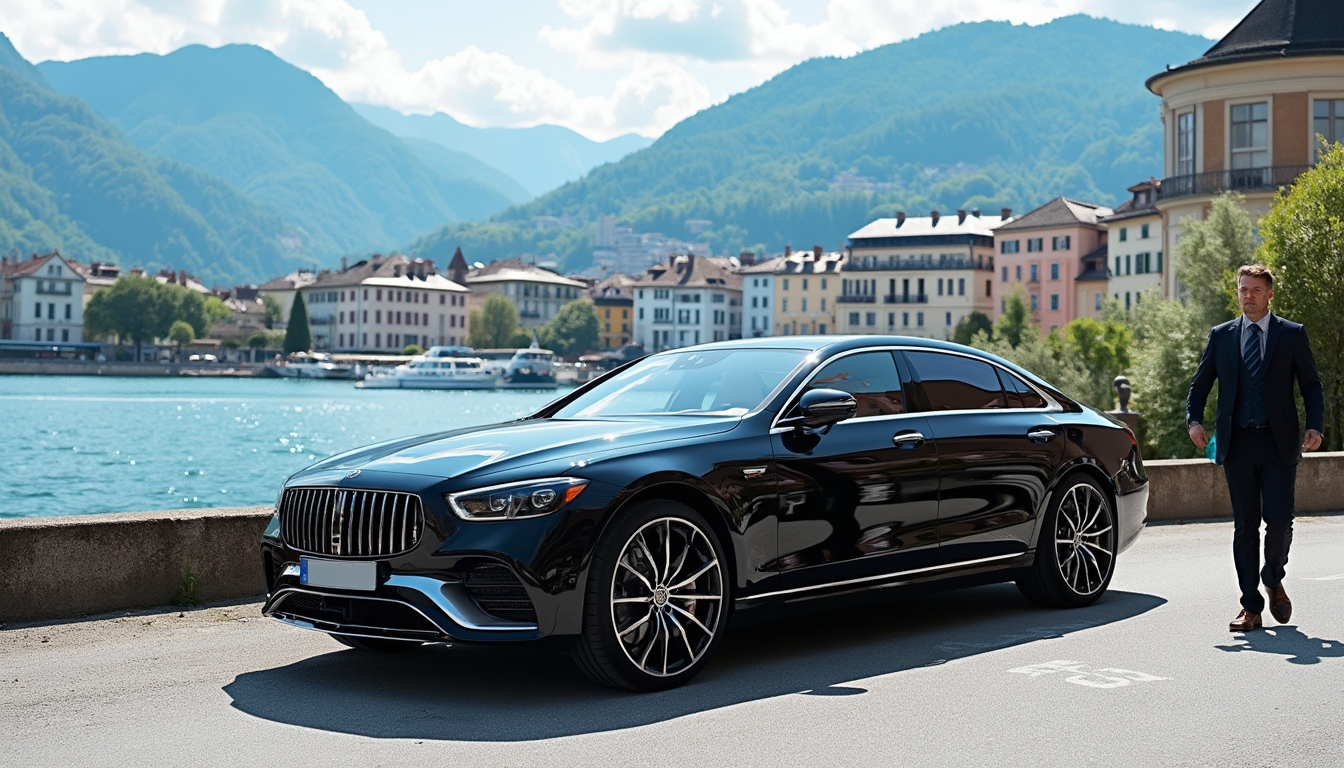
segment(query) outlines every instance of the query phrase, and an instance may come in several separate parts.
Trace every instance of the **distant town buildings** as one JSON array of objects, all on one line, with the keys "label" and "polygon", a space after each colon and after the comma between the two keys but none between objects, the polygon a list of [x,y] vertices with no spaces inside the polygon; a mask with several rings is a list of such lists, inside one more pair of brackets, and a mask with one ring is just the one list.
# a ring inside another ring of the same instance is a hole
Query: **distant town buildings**
[{"label": "distant town buildings", "polygon": [[624,346],[630,342],[633,336],[633,322],[635,286],[639,279],[635,276],[617,273],[597,283],[589,289],[589,294],[594,304],[599,323],[599,344],[602,349],[616,349]]},{"label": "distant town buildings", "polygon": [[978,209],[943,215],[936,210],[927,217],[896,216],[877,220],[849,235],[848,257],[841,269],[842,285],[836,301],[836,325],[841,333],[894,334],[947,339],[964,316],[974,312],[991,313],[995,228],[1007,221],[1012,212],[1005,208],[997,218],[983,217]]},{"label": "distant town buildings", "polygon": [[[679,253],[694,253],[701,256],[710,256],[710,249],[706,243],[689,243],[657,233],[638,233],[629,227],[616,226],[615,216],[599,216],[596,223],[595,248],[593,255],[593,269],[596,274],[605,275],[620,273],[640,274],[650,265],[664,259],[670,254]],[[694,234],[709,228],[714,223],[707,220],[688,220],[685,225]]]},{"label": "distant town buildings", "polygon": [[774,283],[774,335],[824,334],[837,332],[835,314],[842,283],[840,272],[846,261],[846,254],[838,252],[827,253],[819,244],[811,250],[795,252],[786,247],[786,253],[775,262]]},{"label": "distant town buildings", "polygon": [[1084,281],[1093,286],[1086,295],[1079,296],[1078,280],[1084,273],[1083,256],[1099,257],[1098,249],[1106,244],[1106,225],[1101,221],[1113,213],[1112,209],[1095,204],[1059,197],[1019,217],[995,227],[997,274],[993,280],[993,319],[1003,311],[1008,294],[1016,288],[1022,288],[1035,322],[1046,332],[1059,329],[1084,312],[1099,312],[1105,300],[1107,282],[1096,280],[1095,271]]},{"label": "distant town buildings", "polygon": [[761,263],[755,263],[755,254],[743,253],[739,258],[740,267],[739,271],[743,284],[743,336],[748,337],[761,337],[774,335],[775,282],[775,273],[784,257],[780,256],[765,260]]},{"label": "distant town buildings", "polygon": [[309,316],[314,349],[337,352],[366,352],[399,353],[406,345],[423,346],[465,344],[469,323],[468,289],[438,274],[432,261],[393,256],[375,255],[342,270],[319,275],[316,280],[301,288]]},{"label": "distant town buildings", "polygon": [[1136,306],[1144,292],[1155,288],[1163,297],[1171,297],[1174,283],[1170,276],[1171,260],[1165,256],[1162,215],[1156,205],[1161,189],[1161,182],[1154,178],[1129,187],[1131,198],[1118,207],[1112,215],[1100,219],[1107,227],[1107,261],[1110,277],[1107,289],[1111,299],[1126,310]]},{"label": "distant town buildings", "polygon": [[45,255],[34,255],[25,261],[13,262],[7,257],[0,259],[0,339],[19,341],[80,343],[83,339],[84,276],[75,264],[54,251]]},{"label": "distant town buildings", "polygon": [[668,257],[666,261],[648,267],[645,276],[635,284],[635,342],[651,352],[709,342],[741,338],[742,278],[729,260],[685,254]]},{"label": "distant town buildings", "polygon": [[515,259],[501,259],[467,272],[464,282],[471,292],[473,308],[478,308],[489,293],[499,293],[510,299],[517,309],[522,327],[526,329],[536,328],[550,321],[565,304],[587,295],[588,285],[581,281],[562,276],[550,270]]},{"label": "distant town buildings", "polygon": [[282,329],[286,327],[287,321],[291,313],[295,295],[297,291],[310,285],[317,280],[317,274],[310,270],[300,269],[287,275],[270,280],[260,285],[259,289],[262,295],[269,296],[275,299],[280,307],[280,320],[275,326]]}]

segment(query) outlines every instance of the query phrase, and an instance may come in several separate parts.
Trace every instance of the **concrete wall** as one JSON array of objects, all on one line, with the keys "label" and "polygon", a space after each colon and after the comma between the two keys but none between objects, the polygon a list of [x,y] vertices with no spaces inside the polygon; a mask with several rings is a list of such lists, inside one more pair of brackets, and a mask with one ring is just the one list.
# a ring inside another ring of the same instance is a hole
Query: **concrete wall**
[{"label": "concrete wall", "polygon": [[[233,362],[227,363],[167,363],[116,361],[97,362],[62,359],[11,359],[0,360],[0,375],[95,375],[144,377],[194,375],[212,375],[253,376],[263,369],[265,365]],[[224,373],[231,369],[232,373]]]},{"label": "concrete wall", "polygon": [[[132,608],[171,605],[181,588],[183,573],[190,571],[199,577],[199,596],[206,601],[262,595],[264,588],[258,541],[273,511],[269,506],[219,509],[77,516],[0,521],[0,622],[55,618]],[[1150,461],[1146,465],[1151,484],[1149,522],[1229,517],[1231,510],[1222,469],[1205,460]],[[1344,453],[1308,454],[1298,471],[1296,505],[1300,514],[1344,510]]]}]

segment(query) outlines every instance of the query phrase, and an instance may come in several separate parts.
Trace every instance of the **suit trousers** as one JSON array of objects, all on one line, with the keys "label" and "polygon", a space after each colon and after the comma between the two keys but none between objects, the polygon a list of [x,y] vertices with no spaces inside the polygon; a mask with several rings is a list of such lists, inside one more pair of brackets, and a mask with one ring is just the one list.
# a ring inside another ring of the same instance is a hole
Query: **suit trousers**
[{"label": "suit trousers", "polygon": [[[1280,585],[1284,577],[1293,530],[1296,465],[1282,463],[1272,433],[1266,429],[1260,430],[1234,427],[1224,466],[1234,514],[1234,533],[1233,552],[1240,590],[1242,608],[1253,613],[1263,613],[1265,600],[1258,589],[1261,583],[1270,588]],[[1262,569],[1260,561],[1260,528],[1262,519],[1265,525],[1264,561]]]}]

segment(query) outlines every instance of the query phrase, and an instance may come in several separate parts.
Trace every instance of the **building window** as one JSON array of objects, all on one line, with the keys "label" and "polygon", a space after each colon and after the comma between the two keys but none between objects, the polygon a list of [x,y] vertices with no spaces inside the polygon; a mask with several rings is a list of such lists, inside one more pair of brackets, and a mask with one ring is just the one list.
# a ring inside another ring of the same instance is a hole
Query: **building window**
[{"label": "building window", "polygon": [[924,325],[924,314],[921,310],[921,312],[917,312],[917,326],[922,328]]},{"label": "building window", "polygon": [[1267,102],[1236,105],[1231,108],[1232,166],[1233,170],[1263,168],[1269,166],[1268,145],[1268,119]]},{"label": "building window", "polygon": [[945,325],[950,326],[952,325],[952,312],[945,312]]},{"label": "building window", "polygon": [[1156,272],[1161,273],[1162,271],[1162,252],[1158,251],[1156,254]]},{"label": "building window", "polygon": [[990,280],[985,280],[985,296],[990,298],[992,290],[992,284]]},{"label": "building window", "polygon": [[1020,246],[1020,240],[1006,240],[1001,242],[1001,253],[1006,254],[1018,253]]},{"label": "building window", "polygon": [[[1344,98],[1333,100],[1315,100],[1313,106],[1313,133],[1323,136],[1328,143],[1344,142]],[[1317,160],[1321,151],[1318,145],[1317,150]]]},{"label": "building window", "polygon": [[809,282],[807,278],[802,278],[802,284],[801,289],[806,292],[809,288]]},{"label": "building window", "polygon": [[826,278],[821,278],[821,290],[827,290],[828,282]]},{"label": "building window", "polygon": [[1004,265],[1001,269],[1001,282],[1008,282],[1008,267]]},{"label": "building window", "polygon": [[1039,252],[1043,251],[1043,238],[1033,238],[1027,240],[1028,252]]},{"label": "building window", "polygon": [[1056,281],[1060,279],[1059,274],[1059,263],[1051,263],[1050,268],[1050,279]]},{"label": "building window", "polygon": [[786,278],[782,280],[782,290],[789,291],[789,279]]},{"label": "building window", "polygon": [[820,298],[820,311],[825,312],[827,308],[827,302],[825,297]]},{"label": "building window", "polygon": [[[35,313],[34,317],[37,319],[41,319],[42,315],[42,304],[39,302],[35,304]],[[38,340],[41,341],[40,337]]]},{"label": "building window", "polygon": [[965,278],[958,278],[958,296],[965,296]]},{"label": "building window", "polygon": [[860,323],[860,313],[856,312],[850,312],[849,315],[849,324],[852,326],[858,326]]},{"label": "building window", "polygon": [[72,320],[72,305],[66,304],[64,308],[64,316],[66,320]]},{"label": "building window", "polygon": [[1030,282],[1039,282],[1039,264],[1034,264],[1029,265],[1030,273]]},{"label": "building window", "polygon": [[1059,311],[1059,294],[1051,294],[1050,299],[1050,309],[1053,311]]},{"label": "building window", "polygon": [[1033,312],[1039,310],[1039,300],[1038,295],[1033,293],[1030,297],[1030,305]]},{"label": "building window", "polygon": [[1020,281],[1022,280],[1022,265],[1015,265],[1015,280]]},{"label": "building window", "polygon": [[1131,293],[1126,291],[1125,296],[1125,309],[1128,310],[1131,308]]},{"label": "building window", "polygon": [[1119,242],[1123,242],[1127,241],[1127,228],[1123,227],[1119,229]]},{"label": "building window", "polygon": [[807,311],[807,297],[803,297],[800,301],[800,311],[805,312]]},{"label": "building window", "polygon": [[1149,234],[1149,229],[1150,225],[1146,224],[1142,224],[1140,228],[1140,239],[1148,239],[1150,235]]},{"label": "building window", "polygon": [[788,311],[787,296],[781,300],[781,311],[786,312]]},{"label": "building window", "polygon": [[944,295],[943,288],[943,279],[939,278],[937,282],[937,295],[941,296]]},{"label": "building window", "polygon": [[1102,310],[1102,300],[1103,294],[1098,292],[1094,294],[1094,309],[1098,311]]},{"label": "building window", "polygon": [[1058,251],[1061,250],[1069,250],[1071,246],[1071,236],[1057,236],[1052,238],[1052,250]]},{"label": "building window", "polygon": [[1193,175],[1195,171],[1196,140],[1194,111],[1190,111],[1177,116],[1176,157],[1176,174],[1182,176]]}]

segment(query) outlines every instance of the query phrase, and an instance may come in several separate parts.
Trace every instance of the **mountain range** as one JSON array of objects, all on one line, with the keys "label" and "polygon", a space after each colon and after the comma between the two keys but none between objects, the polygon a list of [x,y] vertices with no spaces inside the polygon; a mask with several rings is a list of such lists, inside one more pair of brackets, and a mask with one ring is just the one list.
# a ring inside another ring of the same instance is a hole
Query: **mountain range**
[{"label": "mountain range", "polygon": [[458,245],[481,262],[525,251],[558,258],[565,269],[578,270],[588,265],[593,242],[592,225],[571,232],[533,227],[533,216],[569,216],[588,221],[611,213],[637,230],[690,239],[684,221],[710,219],[715,228],[697,235],[720,253],[740,249],[778,251],[786,244],[835,246],[867,221],[893,212],[1009,207],[1024,211],[1061,194],[1113,205],[1131,184],[1162,172],[1161,126],[1156,116],[1157,98],[1145,90],[1144,80],[1167,65],[1196,58],[1211,42],[1199,36],[1073,15],[1037,27],[998,22],[963,23],[845,58],[818,58],[801,63],[762,84],[680,122],[649,147],[527,203],[495,215],[493,222],[450,225],[415,241],[410,251],[425,255],[450,254]]}]

